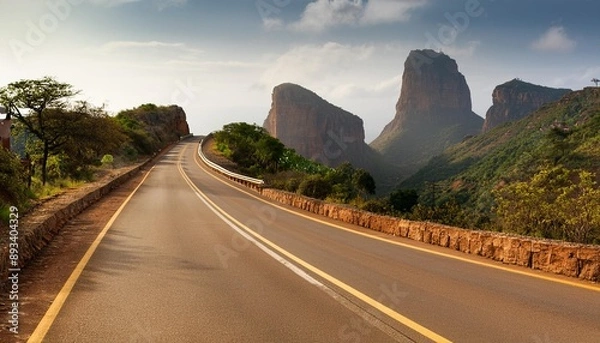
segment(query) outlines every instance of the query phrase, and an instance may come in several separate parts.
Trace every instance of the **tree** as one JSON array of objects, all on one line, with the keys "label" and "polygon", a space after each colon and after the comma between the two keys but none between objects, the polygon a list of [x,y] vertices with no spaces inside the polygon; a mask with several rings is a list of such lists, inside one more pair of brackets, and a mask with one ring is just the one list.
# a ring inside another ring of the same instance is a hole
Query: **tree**
[{"label": "tree", "polygon": [[394,211],[398,211],[403,213],[407,213],[411,211],[418,203],[419,195],[416,190],[412,189],[398,189],[390,194],[389,202],[392,207]]},{"label": "tree", "polygon": [[597,87],[600,82],[600,79],[596,78],[594,78],[590,81],[593,83],[594,83],[596,87]]},{"label": "tree", "polygon": [[586,243],[592,243],[594,239],[600,239],[600,189],[596,187],[593,174],[586,171],[580,171],[578,174],[578,182],[572,184],[562,189],[561,193],[557,198],[555,203],[556,207],[556,214],[564,219],[564,234],[565,238],[571,241]]},{"label": "tree", "polygon": [[551,148],[546,151],[552,161],[553,164],[556,165],[566,156],[567,156],[567,152],[571,149],[569,138],[573,132],[565,123],[556,122],[551,125],[549,132],[546,134],[546,138]]},{"label": "tree", "polygon": [[357,189],[360,194],[367,194],[371,195],[375,194],[376,186],[375,182],[372,176],[366,171],[362,169],[357,169],[354,173],[352,177],[352,182],[353,186]]},{"label": "tree", "polygon": [[516,182],[494,192],[496,196],[496,213],[504,229],[522,234],[539,236],[547,238],[562,239],[583,243],[591,243],[595,240],[600,239],[600,191],[596,186],[595,175],[586,171],[573,171],[560,166],[543,169],[536,174],[528,181]]},{"label": "tree", "polygon": [[[69,84],[61,83],[50,77],[45,77],[41,79],[29,80],[23,80],[11,83],[7,86],[0,89],[0,103],[6,107],[8,113],[24,125],[28,131],[40,140],[42,153],[41,161],[42,175],[42,183],[45,184],[47,180],[47,166],[48,158],[53,149],[55,149],[62,137],[62,133],[53,132],[49,127],[47,115],[65,109],[68,105],[67,100],[79,93]],[[26,114],[20,111],[24,109],[29,111]]]},{"label": "tree", "polygon": [[561,166],[557,166],[547,169],[543,169],[537,173],[528,181],[514,182],[501,189],[494,191],[496,198],[496,214],[505,230],[527,235],[532,235],[547,238],[558,238],[558,227],[560,219],[552,206],[561,192],[562,188],[569,184],[570,171]]},{"label": "tree", "polygon": [[273,137],[268,135],[264,135],[255,143],[256,151],[255,156],[257,161],[266,172],[277,172],[280,159],[283,157],[285,150],[285,145],[277,139]]},{"label": "tree", "polygon": [[312,198],[319,199],[325,199],[332,191],[332,186],[323,176],[319,175],[310,175],[301,182],[298,188],[298,193]]},{"label": "tree", "polygon": [[102,107],[94,107],[85,102],[80,102],[71,108],[61,111],[49,110],[48,119],[48,131],[57,137],[53,146],[52,153],[63,155],[63,168],[66,173],[77,178],[87,175],[88,167],[93,164],[98,163],[103,155],[116,152],[129,139],[122,131],[116,121],[109,117]]}]

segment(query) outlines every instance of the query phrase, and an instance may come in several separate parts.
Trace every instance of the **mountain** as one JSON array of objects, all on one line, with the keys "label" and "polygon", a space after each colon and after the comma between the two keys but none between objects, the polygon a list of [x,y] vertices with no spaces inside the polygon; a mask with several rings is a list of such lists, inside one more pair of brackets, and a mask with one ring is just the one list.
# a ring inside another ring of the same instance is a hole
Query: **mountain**
[{"label": "mountain", "polygon": [[285,83],[274,87],[272,94],[272,101],[271,108],[263,126],[271,135],[279,139],[288,147],[293,149],[302,156],[329,166],[334,167],[344,162],[349,162],[354,166],[369,171],[378,182],[378,186],[385,187],[386,181],[395,171],[395,167],[385,165],[380,156],[364,142],[365,137],[363,122],[361,118],[328,102],[313,92],[299,85],[289,83]]},{"label": "mountain", "polygon": [[464,77],[458,70],[457,62],[446,55],[430,50],[413,50],[405,61],[400,97],[396,105],[396,113],[394,118],[383,130],[370,146],[381,153],[386,161],[400,167],[405,174],[411,174],[427,163],[430,158],[441,153],[445,149],[471,135],[479,134],[484,120],[473,112],[469,88]]},{"label": "mountain", "polygon": [[570,89],[558,89],[540,86],[525,82],[518,79],[514,79],[496,87],[492,93],[493,104],[487,112],[486,117],[482,131],[485,132],[504,123],[521,119],[539,108],[544,104],[558,100],[567,93],[571,91]]},{"label": "mountain", "polygon": [[454,198],[477,214],[489,212],[493,202],[491,191],[497,187],[518,180],[527,180],[545,165],[561,164],[567,168],[574,169],[582,168],[600,175],[600,88],[589,87],[583,90],[568,93],[558,101],[544,105],[533,113],[518,121],[507,123],[478,136],[456,145],[434,158],[424,167],[401,184],[400,188],[412,188],[424,191],[434,185],[437,200]]}]

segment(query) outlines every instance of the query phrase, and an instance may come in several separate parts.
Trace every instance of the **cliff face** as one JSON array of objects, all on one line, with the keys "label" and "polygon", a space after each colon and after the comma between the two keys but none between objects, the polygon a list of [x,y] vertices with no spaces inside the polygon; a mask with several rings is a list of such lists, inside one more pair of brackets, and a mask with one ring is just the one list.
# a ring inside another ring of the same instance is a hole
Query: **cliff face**
[{"label": "cliff face", "polygon": [[514,79],[496,87],[492,93],[493,104],[487,112],[485,122],[482,131],[485,132],[495,127],[504,123],[519,120],[538,109],[544,104],[558,100],[567,93],[571,91],[570,89],[557,89],[540,86]]},{"label": "cliff face", "polygon": [[396,106],[396,117],[387,125],[379,136],[370,145],[384,156],[385,160],[401,167],[406,175],[416,171],[432,157],[439,154],[446,148],[461,141],[467,136],[479,133],[484,120],[472,111],[470,91],[463,75],[459,72],[456,61],[444,54],[429,50],[415,50],[410,53],[405,63],[400,96]]},{"label": "cliff face", "polygon": [[272,103],[271,108],[263,126],[270,134],[279,139],[287,146],[294,149],[301,155],[329,166],[336,166],[343,162],[348,161],[359,167],[363,167],[365,154],[370,150],[364,142],[364,131],[362,119],[326,101],[313,92],[295,84],[286,83],[275,87],[272,94]]},{"label": "cliff face", "polygon": [[156,106],[152,104],[145,104],[133,110],[127,111],[146,126],[147,130],[153,134],[158,140],[160,142],[166,143],[175,141],[179,139],[179,137],[187,135],[190,133],[185,111],[180,107],[175,105],[167,106]]},{"label": "cliff face", "polygon": [[396,170],[394,166],[385,164],[380,155],[368,146],[364,141],[365,137],[362,119],[357,116],[331,104],[313,92],[298,85],[287,83],[274,87],[272,95],[272,103],[271,108],[263,126],[271,135],[281,140],[286,146],[295,150],[303,156],[329,166],[335,167],[344,162],[349,162],[355,167],[367,170],[376,180],[378,192],[387,192],[395,183]]}]

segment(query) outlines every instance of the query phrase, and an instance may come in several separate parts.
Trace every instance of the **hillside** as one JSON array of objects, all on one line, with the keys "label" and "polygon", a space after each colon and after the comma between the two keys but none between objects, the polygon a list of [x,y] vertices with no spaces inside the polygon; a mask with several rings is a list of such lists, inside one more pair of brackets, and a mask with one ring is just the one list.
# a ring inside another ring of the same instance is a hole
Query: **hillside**
[{"label": "hillside", "polygon": [[585,169],[600,175],[600,88],[591,88],[569,93],[557,102],[544,105],[537,111],[522,120],[502,125],[483,134],[465,141],[452,147],[433,159],[424,167],[401,184],[400,188],[414,188],[422,191],[438,201],[453,198],[477,215],[487,216],[493,204],[492,190],[510,182],[528,179],[543,166],[560,164],[570,169]]}]

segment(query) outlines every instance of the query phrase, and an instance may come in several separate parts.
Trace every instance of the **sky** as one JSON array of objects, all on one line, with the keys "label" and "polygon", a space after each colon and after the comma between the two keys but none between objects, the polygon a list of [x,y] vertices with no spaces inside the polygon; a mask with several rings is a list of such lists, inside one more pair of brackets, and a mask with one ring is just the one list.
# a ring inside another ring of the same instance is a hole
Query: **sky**
[{"label": "sky", "polygon": [[185,109],[192,133],[201,134],[220,129],[224,124],[241,121],[262,125],[270,109],[272,88],[283,82],[297,83],[315,92],[330,102],[362,118],[364,122],[367,142],[372,141],[393,118],[400,91],[404,62],[410,50],[428,48],[446,53],[456,61],[470,88],[474,112],[483,117],[492,103],[491,95],[495,86],[515,78],[544,86],[578,89],[592,85],[591,78],[600,77],[600,1],[594,0],[168,0],[0,0],[0,88],[14,81],[52,76],[82,91],[78,99],[105,106],[111,114],[147,103],[162,105],[177,104]]}]

